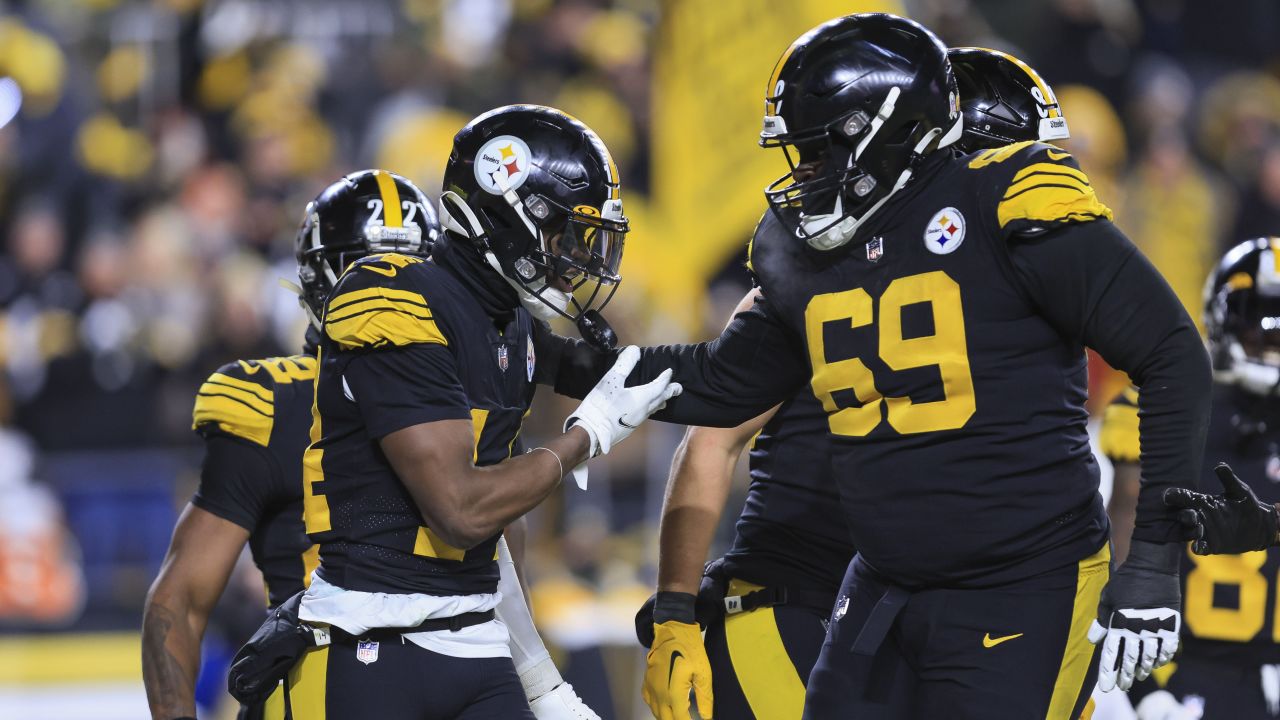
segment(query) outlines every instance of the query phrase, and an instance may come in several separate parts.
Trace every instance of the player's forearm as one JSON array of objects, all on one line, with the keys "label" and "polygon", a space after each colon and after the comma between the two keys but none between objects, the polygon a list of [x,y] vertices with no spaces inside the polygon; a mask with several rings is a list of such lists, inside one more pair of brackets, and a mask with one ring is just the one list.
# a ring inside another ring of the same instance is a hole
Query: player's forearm
[{"label": "player's forearm", "polygon": [[199,669],[201,639],[207,622],[207,616],[191,611],[187,603],[175,596],[164,594],[164,589],[158,582],[144,608],[142,639],[142,664],[145,690],[153,720],[170,720],[174,718],[195,716],[194,685]]},{"label": "player's forearm", "polygon": [[586,460],[590,441],[585,429],[575,427],[537,449],[495,465],[470,469],[451,482],[450,501],[442,504],[431,502],[418,504],[429,526],[451,545],[462,548],[470,548],[497,534],[514,521],[534,508],[560,484],[564,474]]},{"label": "player's forearm", "polygon": [[733,470],[744,445],[723,437],[729,430],[694,427],[688,430],[674,457],[662,514],[659,542],[658,590],[697,594],[701,580],[703,567],[728,494]]},{"label": "player's forearm", "polygon": [[1139,466],[1135,463],[1116,463],[1112,491],[1107,508],[1112,528],[1113,560],[1119,564],[1127,557],[1130,539],[1134,528],[1134,520],[1140,485]]}]

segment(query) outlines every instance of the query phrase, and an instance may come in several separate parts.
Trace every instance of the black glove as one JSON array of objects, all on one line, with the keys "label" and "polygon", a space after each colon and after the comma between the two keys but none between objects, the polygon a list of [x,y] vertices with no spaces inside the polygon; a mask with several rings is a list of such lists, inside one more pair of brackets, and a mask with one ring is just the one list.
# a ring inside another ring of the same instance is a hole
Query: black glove
[{"label": "black glove", "polygon": [[1277,544],[1277,535],[1280,525],[1276,507],[1260,501],[1252,489],[1237,476],[1226,463],[1215,466],[1215,473],[1225,489],[1224,495],[1209,495],[1182,488],[1168,488],[1164,494],[1164,502],[1168,506],[1179,509],[1178,517],[1181,523],[1193,533],[1192,550],[1198,554],[1234,554],[1265,549]]},{"label": "black glove", "polygon": [[1099,688],[1107,692],[1116,687],[1127,691],[1135,680],[1143,680],[1155,669],[1170,661],[1177,649],[1181,621],[1179,567],[1182,546],[1178,544],[1160,544],[1134,540],[1128,558],[1113,574],[1101,594],[1097,618],[1089,630],[1088,638],[1091,643],[1103,643],[1099,671]]},{"label": "black glove", "polygon": [[[708,563],[704,568],[704,574],[695,603],[695,618],[701,629],[705,630],[708,624],[722,618],[725,613],[724,601],[728,586],[728,578],[723,571],[723,558],[719,558]],[[653,613],[657,594],[650,596],[638,611],[635,617],[635,628],[638,641],[646,648],[652,647],[654,636],[654,627]]]},{"label": "black glove", "polygon": [[301,622],[298,617],[301,599],[305,591],[300,591],[273,610],[268,618],[243,647],[236,653],[228,672],[228,691],[240,703],[251,706],[264,702],[276,688],[308,648],[330,642],[327,631],[314,629]]}]

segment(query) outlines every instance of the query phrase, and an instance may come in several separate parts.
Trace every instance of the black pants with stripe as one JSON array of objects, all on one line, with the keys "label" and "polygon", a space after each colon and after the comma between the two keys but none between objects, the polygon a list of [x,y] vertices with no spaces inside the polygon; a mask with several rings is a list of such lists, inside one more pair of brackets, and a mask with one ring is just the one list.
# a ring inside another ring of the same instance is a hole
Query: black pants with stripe
[{"label": "black pants with stripe", "polygon": [[1077,564],[1014,583],[990,588],[925,590],[910,594],[894,589],[857,557],[851,564],[835,606],[828,635],[809,681],[804,718],[808,720],[922,720],[938,718],[953,720],[1073,720],[1092,713],[1088,701],[1096,680],[1098,652],[1087,640],[1088,627],[1096,616],[1099,595],[1109,576],[1110,549],[1106,547]]},{"label": "black pants with stripe", "polygon": [[[722,620],[708,625],[704,641],[711,666],[716,720],[800,720],[803,709],[806,681],[823,645],[830,608],[810,608],[793,605],[780,605],[727,616]],[[730,581],[729,595],[745,595],[761,587],[735,579]]]},{"label": "black pants with stripe", "polygon": [[372,717],[381,720],[534,720],[511,658],[459,658],[442,655],[400,639],[379,643],[375,661],[364,663],[357,656],[356,641],[335,639],[332,645],[310,649],[289,674],[289,698],[294,720],[343,720]]}]

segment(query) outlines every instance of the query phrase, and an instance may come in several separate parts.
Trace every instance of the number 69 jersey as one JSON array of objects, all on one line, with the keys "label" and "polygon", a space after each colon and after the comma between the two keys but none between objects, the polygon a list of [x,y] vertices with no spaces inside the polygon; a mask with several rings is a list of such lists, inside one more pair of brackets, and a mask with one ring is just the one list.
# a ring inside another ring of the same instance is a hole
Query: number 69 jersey
[{"label": "number 69 jersey", "polygon": [[[1231,555],[1196,556],[1187,549],[1182,561],[1183,625],[1183,647],[1186,654],[1205,660],[1260,665],[1280,662],[1280,551],[1273,550]],[[1226,461],[1238,475],[1247,479],[1261,500],[1268,503],[1280,502],[1280,406],[1227,385],[1217,384],[1215,390],[1199,490],[1216,495],[1224,491],[1211,467]],[[1102,429],[1103,451],[1116,463],[1137,463],[1139,448],[1136,395],[1130,388],[1107,408]]]},{"label": "number 69 jersey", "polygon": [[790,235],[770,213],[757,229],[748,257],[768,302],[787,326],[801,331],[812,370],[812,389],[828,414],[835,474],[855,545],[871,565],[903,585],[964,587],[1010,581],[1076,562],[1098,550],[1107,541],[1108,523],[1097,491],[1098,473],[1086,433],[1086,358],[1080,337],[1050,321],[1013,252],[1018,242],[1063,242],[1052,231],[1068,224],[1109,220],[1111,215],[1068,154],[1051,145],[1025,142],[965,156],[940,151],[926,160],[919,179],[859,231],[859,239],[840,249],[820,253]]}]

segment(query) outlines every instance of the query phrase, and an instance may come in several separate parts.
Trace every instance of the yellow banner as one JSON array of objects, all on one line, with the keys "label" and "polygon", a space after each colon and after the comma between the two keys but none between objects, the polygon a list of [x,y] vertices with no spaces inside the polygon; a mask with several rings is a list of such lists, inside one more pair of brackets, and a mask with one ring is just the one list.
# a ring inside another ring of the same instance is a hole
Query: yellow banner
[{"label": "yellow banner", "polygon": [[858,12],[903,12],[897,0],[732,0],[664,0],[654,51],[654,68],[651,106],[653,159],[651,200],[654,226],[635,248],[628,247],[628,265],[646,273],[659,270],[646,259],[660,259],[668,282],[699,283],[670,289],[684,298],[745,244],[756,222],[767,207],[762,191],[767,184],[788,169],[781,152],[756,146],[763,116],[765,85],[776,61],[793,40],[812,27],[835,17]]}]

